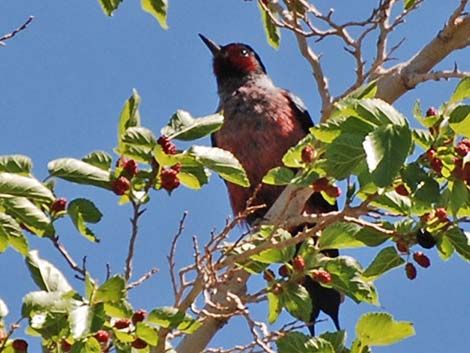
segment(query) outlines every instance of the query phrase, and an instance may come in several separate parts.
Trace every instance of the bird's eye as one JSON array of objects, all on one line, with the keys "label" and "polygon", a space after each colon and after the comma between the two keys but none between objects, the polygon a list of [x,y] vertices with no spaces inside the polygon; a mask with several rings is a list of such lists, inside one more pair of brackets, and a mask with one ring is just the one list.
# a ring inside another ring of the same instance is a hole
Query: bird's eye
[{"label": "bird's eye", "polygon": [[249,55],[249,51],[246,49],[241,49],[240,54],[240,56],[244,57],[248,57]]}]

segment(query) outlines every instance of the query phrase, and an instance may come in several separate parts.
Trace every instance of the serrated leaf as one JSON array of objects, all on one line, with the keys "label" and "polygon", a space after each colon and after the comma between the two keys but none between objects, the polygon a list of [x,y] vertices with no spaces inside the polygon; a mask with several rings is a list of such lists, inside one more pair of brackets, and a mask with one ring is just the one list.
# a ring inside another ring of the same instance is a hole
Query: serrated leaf
[{"label": "serrated leaf", "polygon": [[153,327],[143,322],[138,322],[136,325],[136,336],[138,337],[150,345],[155,346],[157,345],[158,341],[158,331]]},{"label": "serrated leaf", "polygon": [[335,332],[326,332],[320,335],[320,338],[330,342],[334,349],[334,352],[338,353],[343,352],[345,351],[346,337],[346,331],[342,330]]},{"label": "serrated leaf", "polygon": [[164,29],[168,28],[167,22],[168,0],[141,0],[141,6],[143,10],[151,14],[159,22],[160,26]]},{"label": "serrated leaf", "polygon": [[112,158],[107,152],[101,151],[94,151],[82,158],[82,161],[97,167],[103,170],[108,171],[110,170],[112,162]]},{"label": "serrated leaf", "polygon": [[282,306],[280,301],[279,296],[271,292],[268,292],[267,296],[268,300],[268,315],[267,319],[269,324],[273,324],[277,319],[279,315],[282,310]]},{"label": "serrated leaf", "polygon": [[21,196],[42,201],[53,201],[55,197],[49,189],[36,179],[34,178],[11,173],[0,173],[0,194],[4,194],[16,196]]},{"label": "serrated leaf", "polygon": [[41,290],[49,292],[57,292],[64,293],[73,291],[73,289],[61,271],[49,262],[40,258],[37,249],[29,252],[28,256],[25,258],[25,262],[29,270],[34,281]]},{"label": "serrated leaf", "polygon": [[469,195],[468,190],[465,184],[462,180],[455,180],[449,184],[449,188],[451,192],[450,197],[450,208],[454,216],[456,216],[461,208],[467,203],[469,199]]},{"label": "serrated leaf", "polygon": [[[280,48],[279,47],[280,41],[280,29],[275,25],[270,17],[266,11],[258,1],[258,8],[259,8],[263,25],[267,39],[269,45],[276,49]],[[270,8],[270,12],[275,16],[277,16],[277,12],[274,9]]]},{"label": "serrated leaf", "polygon": [[103,10],[106,15],[111,16],[113,13],[118,7],[122,1],[123,0],[98,0]]},{"label": "serrated leaf", "polygon": [[356,239],[356,234],[360,231],[361,227],[353,223],[341,222],[336,222],[326,227],[323,231],[319,241],[319,246],[320,250],[331,249],[353,248],[358,247],[364,246],[364,244]]},{"label": "serrated leaf", "polygon": [[42,236],[47,235],[51,235],[54,233],[54,229],[50,219],[44,213],[44,212],[28,199],[24,197],[11,197],[4,199],[3,204],[7,213],[13,216],[22,223],[30,230],[34,233]]},{"label": "serrated leaf", "polygon": [[5,155],[0,157],[0,172],[14,173],[18,174],[29,175],[31,172],[32,166],[32,162],[30,158],[26,156],[22,155]]},{"label": "serrated leaf", "polygon": [[101,220],[102,214],[97,208],[92,201],[85,199],[79,199],[72,200],[69,204],[67,208],[67,212],[76,228],[80,233],[88,239],[95,242],[99,241],[93,232],[87,227],[86,223],[97,223]]},{"label": "serrated leaf", "polygon": [[380,196],[375,199],[370,203],[375,207],[381,207],[389,211],[400,214],[408,214],[411,208],[411,203],[410,198],[403,196],[399,195],[395,192],[389,192]]},{"label": "serrated leaf", "polygon": [[[0,213],[0,253],[4,252],[7,248],[9,244],[16,248],[22,255],[26,255],[28,250],[28,246],[23,234],[20,226],[13,217],[10,216],[1,212]],[[14,246],[22,245],[20,244],[24,244],[27,246],[20,246],[17,248]],[[20,238],[24,240],[24,242],[19,242]],[[15,239],[17,240],[15,244]]]},{"label": "serrated leaf", "polygon": [[470,137],[470,105],[460,105],[455,107],[450,114],[449,119],[449,125],[456,134],[462,135],[466,137]]},{"label": "serrated leaf", "polygon": [[263,177],[262,182],[266,184],[273,185],[288,185],[292,180],[295,176],[295,175],[292,169],[284,167],[277,167],[268,171],[268,173]]},{"label": "serrated leaf", "polygon": [[453,246],[459,255],[466,261],[470,261],[470,234],[457,227],[452,227],[445,232],[445,238],[447,238]]},{"label": "serrated leaf", "polygon": [[280,338],[276,342],[277,347],[279,353],[336,353],[331,343],[324,339],[320,337],[311,337],[303,334],[299,332],[289,332],[284,336]]},{"label": "serrated leaf", "polygon": [[192,333],[202,325],[186,313],[180,311],[173,307],[162,307],[152,310],[147,317],[147,322],[156,324],[162,327],[175,329],[175,328],[185,333]]},{"label": "serrated leaf", "polygon": [[386,313],[367,313],[360,318],[356,326],[356,335],[363,345],[371,346],[382,345],[389,345],[397,342],[414,335],[415,331],[411,322],[395,321],[391,315]]},{"label": "serrated leaf", "polygon": [[185,141],[191,141],[208,135],[218,130],[222,125],[224,120],[223,115],[218,113],[204,117],[198,118],[194,118],[187,112],[179,109],[171,118],[167,126],[161,130],[162,135],[168,136],[171,139],[175,139]]},{"label": "serrated leaf", "polygon": [[98,288],[95,294],[93,303],[108,302],[120,302],[126,296],[125,283],[124,278],[118,275],[114,275],[100,286]]},{"label": "serrated leaf", "polygon": [[294,317],[305,322],[309,322],[312,310],[312,302],[308,292],[305,287],[295,283],[287,283],[287,285],[283,287],[283,290],[281,294],[279,294],[279,298],[282,306]]},{"label": "serrated leaf", "polygon": [[49,311],[57,313],[67,313],[71,305],[71,300],[64,297],[64,292],[52,291],[35,291],[27,294],[23,297],[22,314],[25,318],[36,312],[41,312]]},{"label": "serrated leaf", "polygon": [[411,144],[411,132],[407,125],[386,125],[378,128],[366,136],[363,145],[369,170],[376,185],[380,187],[384,187],[390,185],[403,165],[410,150]]},{"label": "serrated leaf", "polygon": [[379,126],[390,125],[403,127],[408,125],[405,117],[392,106],[383,100],[374,98],[373,99],[367,98],[369,99],[352,100],[352,106],[355,116],[367,123],[372,124],[378,127]]},{"label": "serrated leaf", "polygon": [[357,134],[343,133],[331,143],[327,146],[325,155],[326,159],[326,164],[325,168],[328,174],[338,180],[341,180],[346,178],[364,162],[365,158],[365,154],[362,147],[363,137]]},{"label": "serrated leaf", "polygon": [[470,78],[466,78],[462,79],[457,86],[454,92],[449,101],[449,103],[453,103],[456,102],[461,101],[467,98],[470,98]]},{"label": "serrated leaf", "polygon": [[146,147],[150,149],[153,149],[156,143],[156,138],[152,131],[143,127],[138,126],[134,127],[129,127],[121,136],[123,143]]},{"label": "serrated leaf", "polygon": [[219,174],[224,179],[235,184],[245,187],[250,185],[247,175],[239,161],[229,152],[219,148],[202,146],[193,146],[186,152],[197,161],[208,168]]},{"label": "serrated leaf", "polygon": [[49,162],[48,169],[51,176],[55,176],[75,183],[88,185],[92,185],[107,189],[111,189],[110,177],[110,173],[102,169],[83,161],[71,158],[62,158]]},{"label": "serrated leaf", "polygon": [[405,262],[400,255],[396,251],[395,247],[391,246],[392,247],[387,247],[381,250],[377,255],[369,266],[363,273],[363,277],[369,280],[374,280],[379,277],[386,272],[396,267],[401,266]]}]

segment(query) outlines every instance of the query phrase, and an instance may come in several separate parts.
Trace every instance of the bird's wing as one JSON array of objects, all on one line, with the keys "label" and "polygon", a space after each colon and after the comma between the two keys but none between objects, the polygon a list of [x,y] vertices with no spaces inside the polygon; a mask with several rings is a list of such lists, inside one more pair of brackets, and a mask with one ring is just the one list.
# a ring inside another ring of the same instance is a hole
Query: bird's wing
[{"label": "bird's wing", "polygon": [[300,122],[302,127],[306,134],[308,133],[310,128],[314,125],[310,115],[305,105],[301,99],[290,91],[286,90],[285,93],[291,104],[291,106],[294,111]]}]

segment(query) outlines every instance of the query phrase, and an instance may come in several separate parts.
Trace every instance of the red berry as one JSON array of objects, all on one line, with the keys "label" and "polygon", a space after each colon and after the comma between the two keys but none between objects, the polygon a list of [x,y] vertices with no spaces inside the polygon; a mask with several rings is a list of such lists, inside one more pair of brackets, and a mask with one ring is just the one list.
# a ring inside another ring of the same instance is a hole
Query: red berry
[{"label": "red berry", "polygon": [[470,148],[470,139],[467,139],[465,138],[461,140],[460,143]]},{"label": "red berry", "polygon": [[417,272],[415,267],[412,263],[408,263],[405,265],[405,269],[406,273],[408,279],[412,280],[416,278]]},{"label": "red berry", "polygon": [[67,199],[65,198],[58,198],[54,200],[50,207],[51,212],[56,213],[65,210],[67,202]]},{"label": "red berry", "polygon": [[314,181],[312,185],[313,191],[318,192],[324,191],[324,190],[328,188],[329,184],[329,181],[327,177],[323,177]]},{"label": "red berry", "polygon": [[409,196],[409,192],[404,184],[399,184],[394,188],[397,194],[401,195],[402,196]]},{"label": "red berry", "polygon": [[342,193],[341,189],[339,187],[332,185],[328,185],[328,187],[323,191],[330,197],[335,198],[339,197]]},{"label": "red berry", "polygon": [[321,283],[327,284],[331,282],[332,280],[331,274],[328,272],[324,270],[313,270],[311,274],[313,279]]},{"label": "red berry", "polygon": [[307,164],[311,163],[314,160],[315,156],[315,152],[314,148],[310,145],[307,145],[307,146],[303,148],[301,152],[301,156],[302,162]]},{"label": "red berry", "polygon": [[443,164],[441,160],[437,158],[435,158],[430,161],[431,167],[434,171],[440,174],[442,170],[443,166]]},{"label": "red berry", "polygon": [[177,152],[177,150],[175,144],[166,136],[162,135],[157,141],[157,142],[162,148],[165,153],[169,155],[176,154]]},{"label": "red berry", "polygon": [[435,216],[442,222],[447,222],[448,220],[447,216],[447,212],[445,208],[437,208],[435,211]]},{"label": "red berry", "polygon": [[109,339],[110,336],[108,332],[104,330],[98,330],[95,334],[94,336],[98,342],[103,343],[107,343]]},{"label": "red berry", "polygon": [[182,164],[178,162],[178,163],[172,166],[171,169],[176,171],[178,174],[182,169]]},{"label": "red berry", "polygon": [[131,185],[129,180],[123,176],[121,176],[112,183],[112,191],[117,195],[123,195],[129,190]]},{"label": "red berry", "polygon": [[263,279],[264,279],[269,282],[274,281],[275,279],[275,275],[273,271],[269,269],[268,269],[263,272]]},{"label": "red berry", "polygon": [[282,267],[281,265],[278,271],[279,275],[283,277],[288,277],[290,273],[290,271],[288,267],[286,265],[282,265]]},{"label": "red berry", "polygon": [[292,261],[292,265],[295,271],[300,272],[302,272],[305,268],[305,262],[302,256],[295,256]]},{"label": "red berry", "polygon": [[142,322],[145,318],[147,314],[148,313],[144,310],[142,309],[138,309],[133,315],[131,319],[133,324],[135,325],[138,322]]},{"label": "red berry", "polygon": [[127,163],[128,159],[122,156],[116,161],[116,167],[125,167],[123,166]]},{"label": "red berry", "polygon": [[12,344],[12,348],[16,351],[21,352],[26,352],[28,347],[28,343],[25,340],[21,339],[15,339]]},{"label": "red berry", "polygon": [[424,268],[428,268],[431,265],[430,260],[423,252],[416,252],[413,254],[413,258],[415,262],[419,265]]},{"label": "red berry", "polygon": [[147,343],[141,339],[140,338],[136,338],[131,344],[132,347],[136,349],[142,349],[147,347]]},{"label": "red berry", "polygon": [[409,248],[408,244],[407,244],[401,240],[398,240],[396,243],[397,249],[402,253],[408,253]]},{"label": "red berry", "polygon": [[136,161],[132,159],[130,159],[123,165],[123,169],[126,174],[129,178],[131,178],[137,174],[138,170],[138,165]]},{"label": "red berry", "polygon": [[161,187],[167,191],[171,191],[178,187],[180,183],[178,176],[177,177],[178,172],[172,169],[166,169],[162,171],[160,175],[161,181]]},{"label": "red berry", "polygon": [[426,112],[426,117],[433,116],[439,115],[438,114],[438,112],[436,108],[434,107],[430,107]]},{"label": "red berry", "polygon": [[130,326],[131,322],[129,319],[120,319],[116,321],[115,320],[114,326],[115,328],[120,329],[124,329]]},{"label": "red berry", "polygon": [[68,342],[66,340],[62,340],[61,345],[63,353],[64,352],[68,352],[72,349],[72,345]]},{"label": "red berry", "polygon": [[454,148],[454,149],[456,153],[460,156],[465,157],[467,155],[470,150],[470,148],[464,144],[460,143]]}]

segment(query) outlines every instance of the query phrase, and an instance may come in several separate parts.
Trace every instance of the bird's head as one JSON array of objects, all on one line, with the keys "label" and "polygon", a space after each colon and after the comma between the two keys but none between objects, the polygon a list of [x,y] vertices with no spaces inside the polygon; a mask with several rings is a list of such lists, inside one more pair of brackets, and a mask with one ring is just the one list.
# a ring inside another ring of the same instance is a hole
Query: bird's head
[{"label": "bird's head", "polygon": [[213,54],[213,67],[214,73],[218,80],[242,78],[252,75],[261,74],[266,74],[266,70],[257,53],[248,45],[240,43],[233,43],[223,46],[221,46],[204,36],[200,34],[198,34]]}]

